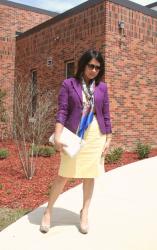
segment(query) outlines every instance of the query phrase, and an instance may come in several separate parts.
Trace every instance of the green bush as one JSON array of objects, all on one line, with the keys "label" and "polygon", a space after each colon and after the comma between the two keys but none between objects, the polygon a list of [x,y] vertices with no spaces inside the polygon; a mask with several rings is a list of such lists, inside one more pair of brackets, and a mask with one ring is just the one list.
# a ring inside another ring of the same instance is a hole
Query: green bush
[{"label": "green bush", "polygon": [[55,151],[53,147],[47,146],[43,146],[45,147],[40,147],[39,150],[39,154],[40,156],[49,157],[55,153]]},{"label": "green bush", "polygon": [[114,163],[121,159],[122,153],[123,153],[123,149],[120,147],[116,147],[118,148],[114,148],[113,151],[112,149],[110,153],[106,155],[105,159],[106,163]]},{"label": "green bush", "polygon": [[4,149],[0,149],[0,159],[4,159],[8,157],[9,153],[8,150],[3,148]]},{"label": "green bush", "polygon": [[139,141],[136,146],[136,153],[138,154],[138,158],[141,159],[148,158],[151,148],[151,146],[147,144],[143,144]]},{"label": "green bush", "polygon": [[33,153],[33,156],[39,155],[39,146],[33,145],[32,145],[29,151],[29,152],[30,157]]},{"label": "green bush", "polygon": [[7,119],[5,118],[7,118],[6,115],[5,101],[6,93],[4,90],[3,92],[0,88],[0,121],[5,123]]},{"label": "green bush", "polygon": [[33,150],[33,154],[35,157],[35,155],[39,156],[48,157],[52,156],[55,152],[54,148],[50,146],[38,146],[34,145],[30,150],[30,155],[32,154],[32,150]]}]

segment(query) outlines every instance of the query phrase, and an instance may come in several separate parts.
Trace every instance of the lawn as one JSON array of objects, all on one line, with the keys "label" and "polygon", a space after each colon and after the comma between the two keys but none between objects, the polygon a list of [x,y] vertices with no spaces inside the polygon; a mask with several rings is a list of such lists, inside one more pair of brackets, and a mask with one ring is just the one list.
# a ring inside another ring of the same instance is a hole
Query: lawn
[{"label": "lawn", "polygon": [[0,231],[1,231],[6,227],[17,220],[18,219],[30,211],[29,209],[16,209],[6,208],[2,207],[1,209],[0,207]]}]

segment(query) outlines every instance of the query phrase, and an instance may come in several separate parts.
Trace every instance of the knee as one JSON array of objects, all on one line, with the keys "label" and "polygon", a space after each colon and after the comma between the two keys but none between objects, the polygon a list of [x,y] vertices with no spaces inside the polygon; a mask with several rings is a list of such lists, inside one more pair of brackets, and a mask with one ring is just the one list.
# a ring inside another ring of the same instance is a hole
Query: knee
[{"label": "knee", "polygon": [[84,178],[83,181],[83,183],[86,183],[84,184],[89,183],[94,183],[94,180],[96,179],[92,178]]},{"label": "knee", "polygon": [[67,177],[58,176],[57,179],[58,182],[65,182],[66,183],[68,179]]}]

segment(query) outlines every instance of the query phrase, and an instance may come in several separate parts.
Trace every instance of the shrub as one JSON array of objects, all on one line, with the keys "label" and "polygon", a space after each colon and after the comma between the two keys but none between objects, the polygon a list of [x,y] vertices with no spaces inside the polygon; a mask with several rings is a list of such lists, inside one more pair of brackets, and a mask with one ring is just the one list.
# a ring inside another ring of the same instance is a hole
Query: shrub
[{"label": "shrub", "polygon": [[31,149],[30,150],[30,156],[32,153],[32,149],[33,151],[33,156],[36,156],[34,155],[38,156],[49,157],[55,153],[55,151],[53,147],[49,146],[39,146],[33,145]]},{"label": "shrub", "polygon": [[138,158],[141,159],[148,158],[151,148],[151,146],[147,144],[143,144],[139,141],[136,146],[136,153],[138,154]]},{"label": "shrub", "polygon": [[32,145],[29,151],[29,155],[31,156],[35,156],[39,155],[39,146],[35,145]]},{"label": "shrub", "polygon": [[8,157],[9,153],[7,149],[0,149],[0,159],[4,159]]},{"label": "shrub", "polygon": [[55,153],[55,151],[53,147],[47,146],[43,146],[45,147],[40,147],[39,150],[39,154],[40,156],[49,157]]},{"label": "shrub", "polygon": [[5,102],[6,92],[1,90],[0,88],[0,121],[2,122],[6,122],[6,113]]},{"label": "shrub", "polygon": [[105,160],[107,163],[114,163],[121,159],[122,153],[123,153],[123,149],[120,147],[116,147],[118,148],[114,148],[113,151],[112,149],[110,153],[106,155]]}]

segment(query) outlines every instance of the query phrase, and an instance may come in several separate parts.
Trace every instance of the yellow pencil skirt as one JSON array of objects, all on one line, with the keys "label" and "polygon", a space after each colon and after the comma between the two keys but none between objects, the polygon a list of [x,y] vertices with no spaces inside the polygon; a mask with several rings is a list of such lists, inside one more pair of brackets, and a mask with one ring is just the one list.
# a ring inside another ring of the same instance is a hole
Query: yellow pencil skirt
[{"label": "yellow pencil skirt", "polygon": [[59,170],[58,175],[63,177],[76,178],[93,178],[98,176],[104,173],[104,157],[101,157],[106,140],[106,134],[102,134],[100,131],[98,123],[96,118],[95,115],[92,122],[89,126],[85,133],[84,138],[85,142],[86,142],[84,146],[76,156],[72,158],[67,155],[66,153],[62,152],[61,153],[61,158]]}]

